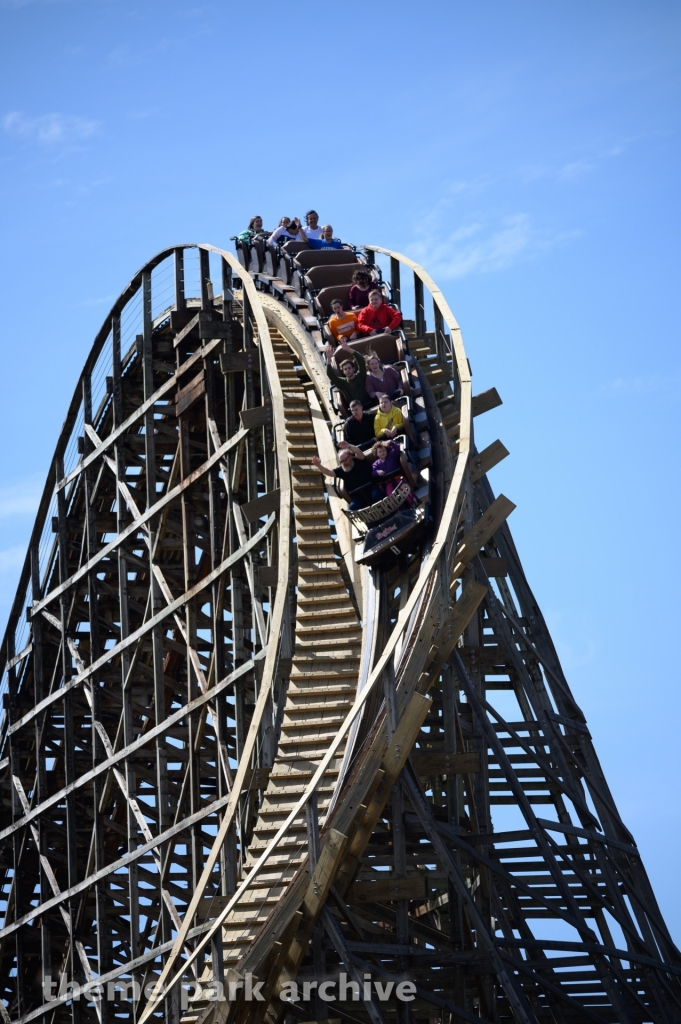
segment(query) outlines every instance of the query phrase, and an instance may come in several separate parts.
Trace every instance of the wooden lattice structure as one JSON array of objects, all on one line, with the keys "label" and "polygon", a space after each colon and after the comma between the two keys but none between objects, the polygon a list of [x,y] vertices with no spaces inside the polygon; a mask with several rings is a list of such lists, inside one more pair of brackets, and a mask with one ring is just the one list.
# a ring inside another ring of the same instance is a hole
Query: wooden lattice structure
[{"label": "wooden lattice structure", "polygon": [[[552,1022],[674,1023],[681,1020],[681,959],[659,910],[633,837],[621,819],[506,524],[514,504],[493,492],[487,474],[507,453],[499,441],[477,452],[472,419],[500,402],[495,391],[474,397],[461,332],[442,295],[423,269],[399,254],[366,246],[360,259],[385,266],[394,303],[408,293],[400,272],[413,274],[413,317],[404,321],[414,399],[429,431],[430,521],[428,534],[380,570],[358,565],[343,503],[309,462],[316,452],[330,460],[337,414],[330,401],[320,341],[305,297],[275,274],[250,271],[226,251],[203,245],[164,250],[145,266],[121,294],[94,342],[59,437],[2,647],[0,1013],[5,1022],[120,1021],[219,1024],[287,1020]],[[322,1000],[314,984],[342,973],[357,983],[413,981],[414,997]],[[286,1002],[284,984],[307,979],[310,998]],[[261,984],[262,1001],[249,1001],[237,981]]]}]

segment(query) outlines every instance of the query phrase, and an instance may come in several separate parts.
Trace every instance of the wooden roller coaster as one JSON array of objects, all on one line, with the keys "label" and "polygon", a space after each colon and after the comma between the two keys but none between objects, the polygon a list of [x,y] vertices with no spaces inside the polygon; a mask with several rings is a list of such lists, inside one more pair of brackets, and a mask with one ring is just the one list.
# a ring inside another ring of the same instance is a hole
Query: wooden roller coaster
[{"label": "wooden roller coaster", "polygon": [[[237,256],[205,244],[165,249],[139,271],[114,305],[91,349],[59,438],[2,644],[0,1014],[5,1024],[166,1020],[172,1024],[276,1024],[281,1021],[437,1022],[678,1024],[681,1019],[681,957],[663,921],[635,842],[620,817],[506,524],[514,504],[493,492],[487,474],[507,453],[500,441],[477,451],[472,420],[501,402],[495,390],[474,396],[459,326],[427,271],[401,255],[375,246],[347,247],[325,261],[295,245],[273,250],[242,244]],[[333,461],[340,417],[324,364],[324,304],[350,264],[365,263],[390,301],[408,315],[393,343],[414,435],[404,449],[417,482],[409,515],[394,502],[355,516],[310,460]]]}]

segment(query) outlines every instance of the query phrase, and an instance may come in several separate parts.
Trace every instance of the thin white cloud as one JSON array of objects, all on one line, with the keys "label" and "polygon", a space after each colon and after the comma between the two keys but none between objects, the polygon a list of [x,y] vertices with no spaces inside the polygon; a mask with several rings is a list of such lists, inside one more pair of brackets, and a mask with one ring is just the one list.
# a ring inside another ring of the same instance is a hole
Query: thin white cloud
[{"label": "thin white cloud", "polygon": [[550,163],[545,163],[526,165],[520,169],[521,180],[525,183],[529,184],[541,179],[552,179],[559,182],[568,182],[573,181],[595,171],[601,163],[615,158],[623,154],[626,150],[628,145],[635,140],[629,139],[608,146],[598,145],[587,147],[587,151],[572,159]]},{"label": "thin white cloud", "polygon": [[42,483],[36,478],[31,478],[12,485],[0,487],[0,518],[18,515],[35,515],[42,492]]},{"label": "thin white cloud", "polygon": [[670,373],[651,373],[643,375],[621,376],[607,382],[602,386],[601,391],[616,395],[631,397],[668,393],[678,394],[679,385],[681,381],[681,373],[678,371]]},{"label": "thin white cloud", "polygon": [[72,115],[53,113],[30,117],[19,111],[14,111],[6,114],[2,119],[2,127],[9,134],[47,146],[53,146],[76,142],[92,137],[99,131],[100,125],[98,121]]},{"label": "thin white cloud", "polygon": [[430,231],[428,240],[419,239],[413,245],[418,257],[427,258],[428,266],[432,267],[435,278],[443,280],[458,278],[474,273],[484,273],[504,270],[520,261],[535,258],[557,245],[565,242],[577,235],[575,231],[553,234],[537,228],[526,213],[518,213],[503,218],[496,228],[489,229],[479,222],[463,225],[448,234],[440,242],[432,240],[438,237],[438,232]]}]

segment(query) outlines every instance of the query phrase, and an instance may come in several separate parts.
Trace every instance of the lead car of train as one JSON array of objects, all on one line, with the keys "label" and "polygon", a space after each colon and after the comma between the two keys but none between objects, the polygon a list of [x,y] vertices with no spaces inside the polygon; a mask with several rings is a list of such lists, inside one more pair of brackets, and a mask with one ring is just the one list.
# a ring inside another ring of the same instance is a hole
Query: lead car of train
[{"label": "lead car of train", "polygon": [[[404,477],[390,496],[360,511],[344,510],[350,522],[355,543],[355,560],[361,564],[384,568],[416,549],[426,536],[430,522],[431,482],[431,441],[429,421],[418,362],[409,351],[408,322],[400,330],[351,341],[349,345],[361,359],[369,350],[376,353],[384,364],[392,365],[400,373],[403,395],[396,402],[412,426],[413,439],[402,435],[397,439],[403,448],[414,483],[413,488]],[[258,288],[270,293],[295,315],[307,335],[312,347],[324,361],[326,346],[332,338],[327,325],[331,314],[331,301],[340,299],[346,309],[353,274],[363,264],[386,301],[394,304],[389,285],[382,280],[380,268],[373,263],[371,253],[350,245],[332,249],[311,248],[306,242],[290,240],[282,244],[270,244],[263,236],[246,240],[235,236],[237,254],[245,270],[251,273]],[[330,390],[331,403],[337,417],[332,429],[335,445],[342,437],[342,424],[348,413],[341,394],[333,386]]]}]

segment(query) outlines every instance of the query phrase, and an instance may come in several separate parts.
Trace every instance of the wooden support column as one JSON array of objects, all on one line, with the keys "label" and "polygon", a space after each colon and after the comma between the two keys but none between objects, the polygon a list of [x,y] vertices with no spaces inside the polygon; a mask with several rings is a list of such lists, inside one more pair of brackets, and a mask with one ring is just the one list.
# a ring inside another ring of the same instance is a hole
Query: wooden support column
[{"label": "wooden support column", "polygon": [[[457,704],[459,693],[455,675],[447,663],[442,670],[443,721],[445,749],[451,753],[463,752],[463,747],[457,731]],[[457,952],[464,952],[464,911],[462,901],[457,889],[450,880],[448,884],[449,931],[453,949]],[[463,775],[448,773],[446,784],[447,813],[449,824],[458,829],[462,823],[461,819],[463,803]],[[465,1002],[465,977],[463,965],[454,965],[454,1004],[463,1006]],[[452,853],[457,869],[461,870],[461,857],[458,849]]]},{"label": "wooden support column", "polygon": [[[236,837],[236,824],[232,823],[221,852],[221,891],[223,895],[229,895],[236,891],[238,872],[238,855]],[[234,549],[233,542],[235,531],[232,514],[231,476],[233,463],[232,453],[227,453],[224,461],[226,466],[223,483],[226,493],[226,517],[223,528],[222,558]],[[234,374],[224,374],[223,379],[225,410],[225,438],[232,437],[237,430],[238,418],[234,401]],[[221,256],[223,307],[223,321],[231,325],[233,321],[233,285],[231,265]],[[229,632],[224,625],[224,604],[219,605],[220,628],[216,621],[215,638],[221,635],[224,662],[230,661],[232,669],[236,667],[234,620],[231,625],[232,650],[230,659],[226,659],[225,639]],[[231,329],[221,345],[225,355],[234,351],[234,341]],[[242,713],[238,715],[235,707],[234,714],[237,724],[241,722],[241,745],[244,740]],[[213,402],[217,398],[217,372],[213,378]],[[235,705],[243,688],[234,686]],[[228,709],[226,695],[223,704],[225,715]],[[240,749],[238,737],[236,743],[237,757]],[[224,579],[221,586],[225,585]]]},{"label": "wooden support column", "polygon": [[199,260],[201,299],[201,305],[202,311],[210,311],[213,307],[213,286],[210,277],[210,254],[206,249],[198,248]]},{"label": "wooden support column", "polygon": [[400,271],[400,261],[391,256],[390,259],[391,286],[391,295],[393,303],[399,307],[401,302]]},{"label": "wooden support column", "polygon": [[425,336],[426,330],[426,324],[424,300],[424,287],[423,282],[416,272],[414,272],[414,298],[415,320],[415,333],[417,338],[421,338]]},{"label": "wooden support column", "polygon": [[[97,933],[98,974],[104,974],[110,969],[109,954],[109,930],[107,915],[106,882],[102,881],[95,886],[95,910]],[[101,810],[101,803],[105,780],[103,774],[97,774],[93,780],[93,836],[96,871],[104,867],[106,860]],[[99,600],[96,571],[92,569],[87,576],[90,638],[90,664],[96,661],[102,653],[99,624]],[[91,699],[91,723],[90,738],[93,768],[106,759],[107,754],[96,724],[101,721],[100,696],[100,685],[96,675],[89,680]],[[98,548],[95,510],[93,504],[93,465],[85,469],[83,476],[85,512],[86,547],[88,560],[92,558]],[[83,402],[84,424],[93,428],[91,378],[87,374],[83,381]],[[101,999],[99,1006],[99,1017],[102,1024],[107,1020],[107,1000]],[[84,454],[88,455],[93,445],[86,429],[84,439]]]},{"label": "wooden support column", "polygon": [[[198,812],[200,801],[200,766],[196,740],[200,723],[200,711],[187,715],[187,745],[189,792],[189,815]],[[195,532],[194,515],[188,492],[184,490],[181,499],[184,564],[184,590],[190,590],[197,580],[197,569],[195,553]],[[197,642],[196,601],[192,600],[185,604],[186,662],[186,702],[194,700],[200,694],[200,686],[189,648],[196,650]],[[190,421],[191,412],[179,417],[180,449],[180,476],[183,481],[191,472]],[[193,892],[201,872],[202,853],[200,828],[192,826],[188,843],[190,870],[189,882]]]},{"label": "wooden support column", "polygon": [[[17,829],[12,838],[13,886],[14,896],[14,914],[15,920],[21,917],[25,911],[24,882],[21,861],[26,835],[26,829]],[[25,973],[25,963],[22,929],[18,929],[15,934],[16,999],[18,1016],[22,1015],[26,1008]],[[10,726],[19,718],[17,704],[17,681],[16,668],[12,667],[8,673],[7,713]],[[11,734],[10,739],[10,768],[12,777],[21,778],[21,766],[17,734]],[[12,809],[12,818],[15,822],[23,817],[24,811],[16,788],[13,784],[11,793]],[[15,656],[14,632],[10,631],[7,648],[7,656],[10,661]]]},{"label": "wooden support column", "polygon": [[454,368],[451,357],[448,350],[445,325],[443,316],[437,303],[433,298],[433,308],[435,340],[436,351],[438,358],[439,365],[446,370],[448,378],[452,380]]},{"label": "wooden support column", "polygon": [[[393,864],[391,878],[396,880],[407,878],[407,863],[406,840],[404,821],[404,803],[401,786],[398,779],[391,789],[392,839]],[[384,671],[384,689],[386,701],[386,724],[388,742],[392,740],[398,726],[399,716],[394,666],[392,660]],[[396,942],[400,945],[409,945],[409,926],[408,901],[404,899],[395,900],[396,922]],[[410,1024],[410,1015],[408,1005],[402,1002],[397,1002],[397,1024]],[[405,971],[409,965],[406,957],[398,957],[399,970]],[[381,602],[387,608],[387,586],[382,582]]]},{"label": "wooden support column", "polygon": [[[152,330],[152,302],[151,271],[145,271],[142,276],[143,330],[142,346],[143,396],[145,401],[154,393]],[[166,738],[162,733],[155,740],[157,825],[159,832],[164,832],[171,822],[168,793]],[[159,725],[166,719],[166,702],[163,666],[164,660],[163,638],[164,627],[159,624],[151,631],[155,725]],[[156,442],[153,406],[145,415],[145,461],[146,507],[150,508],[157,501],[156,478]],[[149,593],[150,615],[155,615],[166,603],[154,572],[154,560],[153,545],[149,545]],[[161,942],[167,942],[171,936],[171,925],[168,908],[160,897],[160,883],[159,879],[159,911],[161,926]],[[165,863],[168,849],[164,846],[158,849],[161,863]],[[150,537],[154,534],[154,520],[148,523]]]},{"label": "wooden support column", "polygon": [[[468,752],[478,754],[481,769],[467,779],[471,780],[468,792],[470,818],[473,831],[479,834],[492,832],[489,799],[489,777],[487,747],[486,739],[482,732],[477,718],[473,715],[472,722],[473,730],[468,742]],[[492,907],[488,876],[485,868],[479,865],[480,883],[474,897],[483,919],[490,923],[492,915]],[[482,1004],[481,1013],[490,1021],[495,1021],[495,984],[489,976],[482,976],[478,982]],[[479,649],[483,642],[482,608],[477,610],[464,633],[466,646]],[[471,665],[471,679],[479,697],[485,699],[484,676],[480,662]],[[467,505],[473,520],[477,513],[469,476],[467,492]],[[475,582],[475,568],[466,568],[462,575],[463,586]],[[481,845],[479,850],[486,856],[490,846]]]},{"label": "wooden support column", "polygon": [[[224,580],[216,580],[211,586],[211,608],[214,669],[214,682],[224,678],[231,662],[225,655],[225,627],[223,615],[223,598]],[[219,468],[217,464],[208,474],[209,516],[209,536],[212,571],[223,558],[224,528],[220,513],[220,486]],[[221,799],[229,790],[229,781],[225,776],[219,752],[222,748],[227,759],[228,734],[226,693],[220,693],[215,700],[215,719],[214,724],[218,749],[216,756],[217,796]],[[220,862],[221,894],[228,895],[236,890],[236,860],[235,833],[232,829],[221,851]],[[208,424],[216,421],[217,407],[218,370],[212,358],[204,362],[206,385],[207,444],[209,452],[214,442]],[[229,475],[228,471],[225,475],[228,481]],[[223,486],[230,487],[227,481]],[[218,814],[219,822],[223,815]]]},{"label": "wooden support column", "polygon": [[[34,693],[35,705],[39,704],[45,695],[43,645],[43,619],[39,614],[32,622]],[[36,801],[39,805],[47,797],[46,761],[45,757],[44,734],[45,715],[40,715],[35,718],[34,729],[36,760]],[[43,1001],[47,999],[48,987],[52,979],[52,956],[50,923],[48,914],[42,914],[40,921],[41,966]],[[39,546],[36,541],[30,547],[31,567],[31,588],[33,601],[39,600],[42,594],[40,571]],[[38,852],[41,857],[47,856],[48,838],[44,820],[41,815],[35,822],[38,835]],[[52,895],[52,890],[45,866],[45,862],[40,860],[40,901],[45,903]]]},{"label": "wooden support column", "polygon": [[[320,855],[319,813],[318,808],[318,796],[316,790],[311,796],[306,807],[306,820],[308,843],[309,873],[313,877]],[[311,942],[313,953],[314,975],[318,986],[325,980],[326,966],[326,956],[322,945],[323,933],[322,927],[316,923],[312,932]],[[317,991],[315,991],[315,1011],[317,1020],[324,1020],[326,1010],[324,1002],[320,998]]]},{"label": "wooden support column", "polygon": [[[75,746],[73,715],[73,692],[67,688],[63,698],[63,757],[65,785],[70,786],[76,779],[74,754]],[[72,792],[65,795],[67,846],[66,852],[68,888],[75,886],[78,880],[77,863],[77,839],[75,805],[76,793]],[[68,565],[67,560],[68,544],[66,522],[66,490],[60,489],[57,493],[57,519],[59,572],[60,584],[68,578]],[[69,594],[66,590],[60,597],[60,624],[61,628],[62,678],[65,687],[73,675],[72,657],[66,639],[69,622]],[[75,984],[84,980],[77,966],[80,962],[76,946],[75,911],[74,901],[70,898],[67,906],[69,941],[69,957],[63,968],[66,973],[70,964],[71,981]],[[63,458],[59,455],[55,460],[56,482],[64,477]],[[71,1006],[72,1021],[76,1024],[80,1020],[79,1003],[73,999]]]},{"label": "wooden support column", "polygon": [[[113,416],[114,430],[123,423],[121,367],[121,334],[120,319],[117,315],[112,321],[112,336]],[[139,934],[139,915],[137,911],[139,904],[139,874],[136,860],[128,866],[128,900],[130,909],[129,942],[131,959],[135,960],[140,955]],[[131,686],[128,681],[131,660],[129,648],[121,651],[121,691],[123,734],[123,741],[126,749],[134,740]],[[119,609],[121,641],[129,635],[128,580],[128,563],[124,546],[119,544],[117,552],[119,591]],[[122,437],[114,446],[116,477],[116,510],[117,532],[121,533],[127,524],[128,517],[119,484],[125,481],[125,447]],[[130,800],[126,804],[127,851],[132,854],[137,846],[137,824]],[[136,794],[136,775],[132,759],[126,757],[123,768],[127,793],[132,797]],[[132,982],[139,981],[139,975],[133,971],[131,977]]]},{"label": "wooden support column", "polygon": [[186,307],[184,273],[184,249],[180,247],[174,250],[174,268],[175,290],[175,303],[177,311],[183,311]]}]

